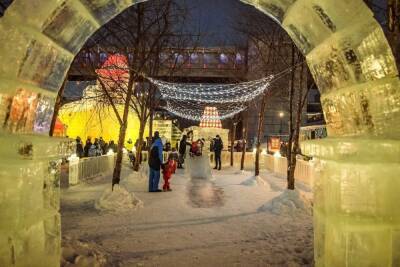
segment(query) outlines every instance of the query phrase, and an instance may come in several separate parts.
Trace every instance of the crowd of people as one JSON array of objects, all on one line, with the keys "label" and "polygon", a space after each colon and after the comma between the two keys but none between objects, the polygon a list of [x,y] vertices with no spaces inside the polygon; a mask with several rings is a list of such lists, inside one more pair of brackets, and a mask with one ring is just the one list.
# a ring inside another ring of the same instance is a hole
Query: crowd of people
[{"label": "crowd of people", "polygon": [[[171,191],[169,180],[171,179],[173,173],[179,168],[183,169],[186,157],[187,156],[193,157],[202,156],[206,142],[204,138],[192,141],[189,135],[183,135],[179,143],[177,143],[175,147],[172,147],[170,142],[166,141],[164,145],[157,131],[156,131],[151,141],[147,138],[142,144],[142,151],[149,151],[148,166],[149,164],[149,192],[154,192]],[[94,138],[93,143],[91,137],[87,138],[84,145],[79,135],[76,139],[76,153],[79,158],[94,157],[104,155],[110,152],[117,152],[117,146],[112,139],[108,144],[102,137]],[[214,152],[215,156],[215,165],[214,169],[221,170],[221,154],[223,147],[221,136],[218,135],[210,141],[210,152]],[[133,144],[132,140],[129,138],[124,147],[128,150],[129,157],[134,159],[133,147],[137,148],[139,144],[138,140]],[[161,170],[162,170],[164,183],[162,190],[158,188]],[[168,152],[168,160],[164,163],[163,156],[163,151]]]},{"label": "crowd of people", "polygon": [[[193,157],[194,156],[200,156],[202,155],[205,143],[205,139],[203,138],[190,142],[187,135],[183,135],[183,136],[179,144],[179,155],[178,168],[183,168],[183,166],[186,156],[187,147],[189,147],[189,156]],[[218,134],[217,136],[210,141],[210,152],[214,152],[215,156],[215,169],[221,170],[221,154],[223,147],[223,143],[221,138]]]},{"label": "crowd of people", "polygon": [[[179,143],[178,152],[174,147],[169,154],[167,162],[164,162],[163,157],[163,153],[164,147],[158,132],[155,132],[153,138],[148,161],[149,169],[149,192],[154,192],[171,191],[169,180],[175,172],[177,168],[183,168],[186,156],[188,155],[193,158],[202,156],[205,143],[205,139],[203,138],[190,142],[187,135],[183,135],[183,136]],[[221,154],[223,147],[223,142],[218,134],[210,143],[210,151],[215,153],[215,169],[221,170]],[[160,179],[160,173],[162,169],[164,183],[162,191],[158,186]]]},{"label": "crowd of people", "polygon": [[104,141],[102,137],[98,138],[95,138],[93,142],[92,141],[91,136],[87,138],[85,143],[84,145],[80,137],[78,136],[76,139],[76,155],[80,158],[88,157],[92,157],[104,155],[108,153],[111,149],[114,153],[115,152],[117,151],[117,147],[113,140],[112,140],[108,143]]}]

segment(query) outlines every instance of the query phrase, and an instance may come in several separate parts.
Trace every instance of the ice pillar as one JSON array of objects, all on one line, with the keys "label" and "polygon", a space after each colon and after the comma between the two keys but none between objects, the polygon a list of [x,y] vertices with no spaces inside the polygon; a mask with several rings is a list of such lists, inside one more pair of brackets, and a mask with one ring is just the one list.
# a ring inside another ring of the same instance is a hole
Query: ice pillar
[{"label": "ice pillar", "polygon": [[[307,57],[307,62],[320,90],[328,128],[329,139],[315,143],[304,144],[303,151],[319,158],[320,179],[316,179],[315,216],[315,252],[317,266],[398,266],[400,246],[400,215],[396,208],[399,170],[400,106],[397,70],[391,51],[381,29],[362,0],[241,0],[257,7],[280,23]],[[4,128],[0,133],[0,266],[55,266],[59,265],[60,231],[58,207],[58,169],[57,160],[71,152],[67,141],[45,138],[52,111],[52,103],[74,56],[89,36],[100,26],[132,4],[143,1],[125,0],[67,0],[61,1],[33,0],[29,1],[15,0],[0,20],[0,122]]]},{"label": "ice pillar", "polygon": [[59,207],[59,185],[60,159],[69,156],[73,151],[70,140],[65,139],[49,138],[48,134],[56,95],[75,55],[95,30],[128,7],[138,2],[133,0],[112,0],[108,1],[84,0],[69,0],[61,1],[33,0],[29,1],[15,0],[0,20],[0,153],[1,157],[0,166],[0,266],[60,266],[60,247],[61,233]]},{"label": "ice pillar", "polygon": [[400,197],[397,192],[400,188],[400,126],[400,89],[397,68],[390,48],[380,27],[362,1],[297,0],[287,9],[282,24],[305,55],[312,74],[322,94],[321,99],[328,130],[328,139],[302,144],[302,152],[318,158],[316,166],[318,173],[315,183],[314,219],[315,235],[315,266],[400,266],[400,212],[395,206]]}]

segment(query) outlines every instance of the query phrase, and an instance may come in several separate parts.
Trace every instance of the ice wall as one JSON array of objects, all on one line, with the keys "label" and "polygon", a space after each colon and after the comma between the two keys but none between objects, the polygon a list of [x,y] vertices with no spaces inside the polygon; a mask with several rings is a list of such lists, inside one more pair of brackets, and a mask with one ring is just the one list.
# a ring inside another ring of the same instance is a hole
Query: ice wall
[{"label": "ice wall", "polygon": [[124,0],[119,1],[71,0],[63,1],[33,0],[29,1],[15,0],[0,20],[0,123],[3,127],[0,132],[0,266],[59,266],[60,258],[61,233],[59,207],[59,159],[71,154],[73,149],[69,140],[47,138],[51,121],[56,94],[62,83],[73,58],[90,35],[104,23],[135,2]]},{"label": "ice wall", "polygon": [[[400,108],[399,83],[393,57],[383,33],[362,0],[243,0],[271,16],[283,26],[306,56],[311,71],[322,93],[322,98],[330,139],[316,144],[307,144],[302,150],[321,159],[319,166],[322,178],[318,182],[315,206],[315,246],[317,266],[395,266],[399,263],[400,240],[399,213],[393,205],[397,200],[394,194],[398,179],[400,123],[399,116]],[[0,216],[8,219],[0,221],[0,266],[58,266],[60,233],[58,208],[57,165],[54,160],[68,153],[68,146],[61,140],[46,138],[50,123],[55,95],[63,81],[69,66],[75,54],[95,30],[130,5],[135,4],[135,0],[15,0],[0,20],[0,123],[5,127],[0,133],[1,153],[0,190]]]},{"label": "ice wall", "polygon": [[0,177],[0,266],[59,266],[60,246],[59,181],[60,169],[60,156],[71,153],[72,144],[68,140],[56,139],[50,139],[44,136],[32,135],[11,135],[2,131],[0,135],[1,148]]},{"label": "ice wall", "polygon": [[395,206],[399,199],[397,192],[400,188],[400,91],[397,68],[392,53],[382,30],[365,4],[360,0],[248,0],[244,2],[255,5],[264,11],[275,16],[305,55],[311,72],[322,94],[321,99],[327,125],[329,139],[313,143],[303,144],[302,151],[319,159],[317,165],[320,179],[316,180],[314,217],[315,227],[315,254],[316,266],[400,266],[400,220],[400,213]]}]

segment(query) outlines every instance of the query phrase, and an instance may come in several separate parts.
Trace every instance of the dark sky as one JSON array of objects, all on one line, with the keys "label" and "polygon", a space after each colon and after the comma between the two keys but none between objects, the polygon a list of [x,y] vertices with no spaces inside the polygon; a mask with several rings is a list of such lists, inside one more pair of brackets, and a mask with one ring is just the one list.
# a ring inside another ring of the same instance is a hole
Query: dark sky
[{"label": "dark sky", "polygon": [[233,28],[235,24],[235,18],[237,14],[246,9],[253,9],[238,0],[178,0],[180,2],[188,7],[190,13],[187,25],[189,31],[194,34],[201,32],[202,36],[203,36],[201,45],[206,46],[216,46],[238,44],[245,44],[245,40],[235,32]]},{"label": "dark sky", "polygon": [[[190,33],[196,33],[200,31],[207,36],[204,37],[201,45],[206,46],[216,46],[238,44],[245,44],[245,40],[234,31],[235,19],[242,11],[253,12],[259,12],[254,8],[237,0],[176,0],[179,2],[187,6],[190,10],[190,14],[187,25]],[[386,0],[374,0],[370,2],[376,18],[381,24],[386,24]]]}]

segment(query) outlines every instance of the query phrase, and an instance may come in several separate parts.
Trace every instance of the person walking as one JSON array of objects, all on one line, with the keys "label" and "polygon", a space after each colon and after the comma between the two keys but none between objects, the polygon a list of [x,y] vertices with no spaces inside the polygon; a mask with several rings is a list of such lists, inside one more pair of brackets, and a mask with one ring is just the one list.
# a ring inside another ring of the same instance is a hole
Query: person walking
[{"label": "person walking", "polygon": [[76,142],[76,153],[79,158],[82,158],[84,155],[84,151],[81,138],[78,136],[77,135]]},{"label": "person walking", "polygon": [[187,142],[187,136],[185,135],[183,135],[179,145],[179,155],[178,168],[183,168],[183,166],[182,166],[184,162],[186,153],[186,146],[188,145],[190,146],[191,144]]},{"label": "person walking", "polygon": [[159,137],[159,133],[157,130],[154,134],[152,145],[150,150],[150,154],[148,162],[149,166],[149,192],[163,192],[158,187],[159,182],[160,178],[160,172],[161,166],[163,163],[163,146],[161,138]]},{"label": "person walking", "polygon": [[88,157],[89,155],[89,149],[91,148],[92,144],[90,137],[88,137],[85,144],[84,149],[84,157]]},{"label": "person walking", "polygon": [[213,147],[215,156],[215,165],[214,169],[222,170],[221,169],[221,153],[223,148],[223,144],[222,140],[219,135],[216,135],[216,138],[214,139],[214,143]]}]

